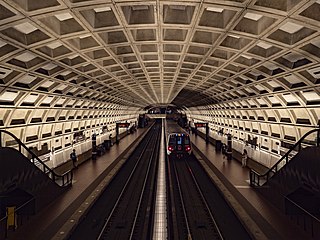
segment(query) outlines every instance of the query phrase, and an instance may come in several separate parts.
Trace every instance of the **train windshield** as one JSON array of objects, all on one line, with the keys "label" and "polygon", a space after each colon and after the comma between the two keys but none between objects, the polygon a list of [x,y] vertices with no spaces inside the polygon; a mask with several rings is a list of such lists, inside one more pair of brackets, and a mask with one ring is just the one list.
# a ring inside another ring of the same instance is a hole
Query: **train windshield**
[{"label": "train windshield", "polygon": [[176,140],[174,136],[170,136],[169,141],[169,145],[172,146],[176,144]]},{"label": "train windshield", "polygon": [[190,141],[189,136],[181,135],[182,136],[172,135],[169,138],[169,144],[170,146],[181,145],[190,145]]}]

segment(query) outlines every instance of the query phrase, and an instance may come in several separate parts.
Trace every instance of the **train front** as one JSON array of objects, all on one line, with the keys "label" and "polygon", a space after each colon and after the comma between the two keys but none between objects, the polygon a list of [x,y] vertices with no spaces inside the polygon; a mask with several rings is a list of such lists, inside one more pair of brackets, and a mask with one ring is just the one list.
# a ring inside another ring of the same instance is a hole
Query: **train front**
[{"label": "train front", "polygon": [[191,147],[190,138],[188,134],[182,133],[171,133],[173,134],[169,134],[167,145],[167,152],[168,156],[172,156],[174,157],[181,158],[185,156],[190,155],[192,150]]}]

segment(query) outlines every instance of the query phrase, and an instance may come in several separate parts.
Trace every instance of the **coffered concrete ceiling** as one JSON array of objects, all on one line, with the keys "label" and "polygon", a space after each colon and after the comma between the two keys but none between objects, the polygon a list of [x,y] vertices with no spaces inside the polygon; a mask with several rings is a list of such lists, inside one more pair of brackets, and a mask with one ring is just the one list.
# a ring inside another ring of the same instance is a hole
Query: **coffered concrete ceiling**
[{"label": "coffered concrete ceiling", "polygon": [[320,60],[320,0],[247,0],[219,1],[211,0],[179,1],[137,1],[115,0],[111,1],[69,0],[5,0],[0,2],[0,105],[18,106],[70,106],[79,99],[86,100],[88,106],[96,107],[106,102],[140,108],[150,105],[165,104],[176,104],[179,108],[253,99],[257,106],[263,95],[272,104],[280,103],[288,106],[319,104]]}]

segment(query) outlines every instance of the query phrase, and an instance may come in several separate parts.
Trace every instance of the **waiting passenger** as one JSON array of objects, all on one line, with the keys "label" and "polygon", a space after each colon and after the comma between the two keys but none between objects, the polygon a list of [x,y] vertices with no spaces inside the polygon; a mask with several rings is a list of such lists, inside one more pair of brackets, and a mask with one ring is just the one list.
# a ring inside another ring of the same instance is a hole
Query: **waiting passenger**
[{"label": "waiting passenger", "polygon": [[72,152],[70,155],[70,159],[71,159],[73,164],[73,168],[78,168],[77,158],[76,151],[74,148]]},{"label": "waiting passenger", "polygon": [[222,144],[221,150],[223,155],[223,158],[227,157],[226,156],[227,148],[226,144]]},{"label": "waiting passenger", "polygon": [[113,145],[112,140],[112,134],[110,134],[109,137],[110,143],[110,147]]},{"label": "waiting passenger", "polygon": [[245,167],[247,164],[247,160],[248,156],[247,151],[245,148],[242,155],[242,167]]}]

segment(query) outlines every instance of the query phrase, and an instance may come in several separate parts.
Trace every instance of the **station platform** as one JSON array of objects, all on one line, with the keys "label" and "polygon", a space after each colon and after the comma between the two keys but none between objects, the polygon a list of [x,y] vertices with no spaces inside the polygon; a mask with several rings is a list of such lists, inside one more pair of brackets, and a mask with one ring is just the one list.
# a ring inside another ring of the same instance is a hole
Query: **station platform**
[{"label": "station platform", "polygon": [[[283,213],[270,203],[260,194],[256,190],[250,186],[249,177],[249,167],[242,167],[241,160],[237,160],[235,159],[229,160],[220,152],[216,152],[215,147],[212,143],[206,143],[202,137],[194,134],[190,134],[190,138],[194,146],[194,152],[198,152],[201,157],[204,158],[210,168],[227,189],[228,192],[234,196],[237,202],[245,211],[248,215],[263,233],[267,239],[311,239]],[[264,171],[263,166],[258,165],[251,162],[251,166],[253,164],[257,171]],[[232,230],[232,226],[230,226],[230,230]]]},{"label": "station platform", "polygon": [[[36,215],[30,218],[30,220],[22,226],[14,233],[10,235],[9,239],[30,239],[34,240],[51,239],[64,239],[68,233],[64,231],[63,226],[68,224],[75,225],[75,223],[70,222],[74,214],[81,211],[81,207],[89,197],[98,197],[98,193],[94,196],[92,195],[102,180],[109,175],[116,174],[113,170],[116,163],[133,149],[133,145],[146,133],[147,128],[139,129],[135,132],[128,135],[121,139],[119,144],[113,145],[105,154],[94,161],[89,160],[80,165],[74,172],[74,177],[73,186],[65,193]],[[194,134],[190,134],[192,142],[201,153],[201,156],[206,158],[210,163],[210,167],[227,187],[229,191],[237,200],[238,204],[245,209],[248,214],[256,223],[269,239],[309,239],[308,236],[289,220],[286,216],[273,206],[257,192],[249,186],[249,168],[241,168],[241,161],[224,159],[223,154],[215,151],[215,146],[211,144],[207,144],[203,138]],[[60,168],[60,172],[72,167],[71,163]],[[66,229],[71,229],[67,225]],[[232,225],[229,230],[232,231]]]},{"label": "station platform", "polygon": [[[70,217],[92,193],[103,178],[109,174],[113,170],[115,163],[132,149],[146,132],[148,128],[139,128],[133,133],[127,135],[120,140],[119,144],[115,144],[103,155],[94,160],[88,160],[79,165],[74,171],[72,187],[56,199],[48,206],[32,217],[23,225],[16,230],[16,232],[11,232],[8,239],[15,239],[19,240],[23,239],[28,240],[33,240],[54,239],[57,231],[59,235],[59,230],[70,218]],[[62,165],[58,170],[63,172],[72,168],[72,162]],[[61,233],[61,239],[63,239],[63,235],[68,233]]]}]

